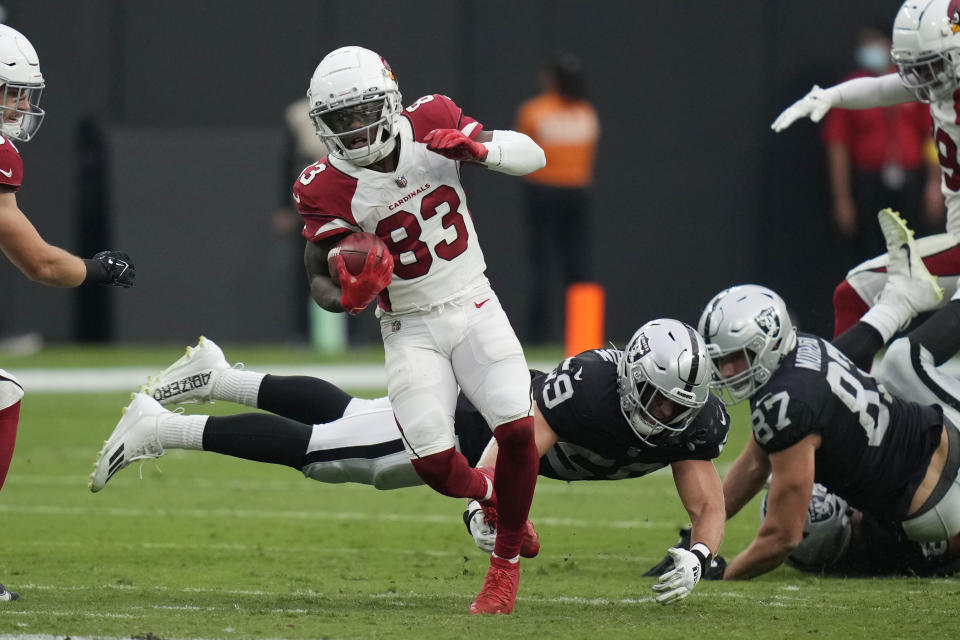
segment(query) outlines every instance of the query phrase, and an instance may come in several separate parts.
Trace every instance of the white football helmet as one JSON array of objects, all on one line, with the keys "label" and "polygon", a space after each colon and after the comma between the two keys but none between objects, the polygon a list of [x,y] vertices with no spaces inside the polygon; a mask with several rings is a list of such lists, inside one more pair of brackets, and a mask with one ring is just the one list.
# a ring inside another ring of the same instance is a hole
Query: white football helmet
[{"label": "white football helmet", "polygon": [[310,116],[320,137],[326,145],[331,155],[360,166],[366,166],[390,154],[395,147],[399,130],[402,99],[394,74],[384,58],[365,48],[350,46],[337,49],[326,55],[317,67],[312,77],[308,93]]},{"label": "white football helmet", "polygon": [[637,330],[627,345],[618,364],[618,383],[621,411],[636,434],[646,445],[657,446],[648,439],[664,431],[681,432],[687,427],[705,404],[709,395],[709,362],[703,341],[693,328],[677,320],[659,319],[647,323]]},{"label": "white football helmet", "polygon": [[[783,359],[796,345],[796,330],[790,318],[784,301],[773,290],[757,285],[740,285],[721,291],[709,302],[700,318],[698,328],[705,341],[712,365],[713,379],[712,386],[726,405],[734,404],[750,397],[768,381]],[[721,375],[718,359],[736,353],[742,354],[747,368],[726,378]]]},{"label": "white football helmet", "polygon": [[0,106],[0,131],[6,137],[20,141],[27,141],[34,137],[42,122],[45,112],[39,106],[40,96],[45,85],[39,66],[38,56],[28,39],[22,34],[9,26],[0,24],[0,88],[2,92]]},{"label": "white football helmet", "polygon": [[[832,565],[843,556],[849,546],[852,535],[852,524],[850,518],[850,509],[847,502],[838,496],[829,492],[825,486],[815,483],[804,525],[802,541],[785,560],[788,565],[803,571],[820,571]],[[767,495],[763,496],[760,509],[761,522],[765,517],[767,508]]]},{"label": "white football helmet", "polygon": [[900,8],[894,22],[891,55],[903,83],[921,102],[928,103],[950,98],[958,87],[958,75],[960,71],[960,0],[907,0]]}]

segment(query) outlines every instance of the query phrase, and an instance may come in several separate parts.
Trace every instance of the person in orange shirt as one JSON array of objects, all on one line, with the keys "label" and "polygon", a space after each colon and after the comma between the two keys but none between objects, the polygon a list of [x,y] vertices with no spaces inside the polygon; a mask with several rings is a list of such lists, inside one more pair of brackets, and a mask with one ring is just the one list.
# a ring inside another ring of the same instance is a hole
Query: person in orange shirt
[{"label": "person in orange shirt", "polygon": [[[558,341],[559,337],[550,327],[544,327],[544,309],[551,310],[551,277],[559,273],[564,290],[569,283],[587,281],[590,260],[589,188],[592,184],[595,154],[600,128],[596,111],[586,97],[580,58],[568,53],[553,55],[543,68],[540,79],[541,93],[520,105],[515,129],[531,137],[544,151],[547,166],[524,177],[528,250],[531,270],[529,304],[524,334],[526,340]],[[550,313],[547,317],[563,317],[558,313]]]}]

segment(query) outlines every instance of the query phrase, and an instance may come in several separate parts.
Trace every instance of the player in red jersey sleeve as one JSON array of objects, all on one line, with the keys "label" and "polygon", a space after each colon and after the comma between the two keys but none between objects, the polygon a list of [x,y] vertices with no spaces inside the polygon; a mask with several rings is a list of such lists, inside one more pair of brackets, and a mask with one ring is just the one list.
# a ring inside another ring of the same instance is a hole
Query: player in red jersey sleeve
[{"label": "player in red jersey sleeve", "polygon": [[[484,273],[485,264],[460,179],[460,165],[479,165],[514,176],[528,173],[544,166],[543,151],[527,136],[511,131],[486,131],[448,98],[437,93],[421,97],[404,110],[394,73],[380,55],[359,47],[345,47],[329,53],[317,67],[309,85],[310,115],[331,154],[305,170],[294,184],[293,196],[304,219],[305,261],[314,301],[327,311],[357,313],[379,296],[378,312],[385,351],[389,397],[409,456],[422,481],[446,496],[476,499],[498,510],[499,532],[485,583],[470,609],[473,614],[512,612],[519,579],[519,553],[525,532],[537,471],[529,377],[522,348]],[[483,415],[500,446],[495,469],[472,469],[455,447],[453,423],[458,387]],[[360,231],[375,233],[389,247],[393,265],[375,264],[342,289],[329,277],[327,253],[345,234]]]},{"label": "player in red jersey sleeve", "polygon": [[[46,242],[19,208],[15,195],[23,182],[23,165],[19,152],[12,141],[28,141],[36,134],[45,113],[38,104],[44,83],[36,53],[29,41],[19,32],[5,25],[0,25],[0,116],[0,237],[0,249],[12,263],[30,279],[47,285],[59,287],[74,287],[86,284],[101,284],[128,287],[133,285],[134,269],[129,257],[123,252],[107,251],[96,254],[92,259],[84,260]],[[0,489],[3,485],[13,454],[23,389],[12,375],[0,369]],[[0,586],[0,601],[15,600],[20,596]]]}]

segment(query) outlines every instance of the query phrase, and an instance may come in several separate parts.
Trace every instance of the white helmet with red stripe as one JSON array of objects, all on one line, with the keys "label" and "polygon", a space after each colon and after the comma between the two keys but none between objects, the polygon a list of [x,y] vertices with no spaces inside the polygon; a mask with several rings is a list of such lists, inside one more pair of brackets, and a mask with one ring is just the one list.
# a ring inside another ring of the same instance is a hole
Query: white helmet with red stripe
[{"label": "white helmet with red stripe", "polygon": [[28,141],[37,133],[44,116],[44,111],[38,106],[44,83],[36,52],[27,38],[16,30],[6,25],[0,24],[0,83],[2,90],[0,106],[0,131],[4,136],[21,141]]},{"label": "white helmet with red stripe", "polygon": [[402,109],[402,99],[394,74],[384,58],[365,48],[349,46],[336,49],[323,58],[313,74],[308,93],[310,108],[309,114],[315,125],[317,133],[326,145],[331,155],[363,167],[389,155],[395,148]]}]

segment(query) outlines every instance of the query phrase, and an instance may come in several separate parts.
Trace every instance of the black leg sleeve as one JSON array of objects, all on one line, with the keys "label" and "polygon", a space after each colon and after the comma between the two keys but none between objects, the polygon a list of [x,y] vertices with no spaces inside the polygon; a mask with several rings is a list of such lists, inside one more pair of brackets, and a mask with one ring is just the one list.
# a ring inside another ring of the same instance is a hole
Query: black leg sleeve
[{"label": "black leg sleeve", "polygon": [[280,416],[257,413],[248,413],[224,417],[209,417],[206,423],[203,436],[203,449],[248,460],[285,465],[300,470],[305,466],[305,456],[312,432],[312,426],[294,421]]},{"label": "black leg sleeve", "polygon": [[934,313],[931,317],[909,334],[910,340],[925,347],[933,356],[935,365],[939,366],[948,360],[960,350],[960,301],[951,301],[943,308]]},{"label": "black leg sleeve", "polygon": [[309,425],[332,422],[342,417],[347,406],[353,397],[334,385],[322,379],[305,376],[282,376],[266,375],[260,385],[258,397],[258,408]]},{"label": "black leg sleeve", "polygon": [[859,322],[836,338],[832,342],[838,349],[854,362],[857,367],[865,371],[870,371],[877,352],[885,345],[880,333],[870,325],[863,322]]}]

